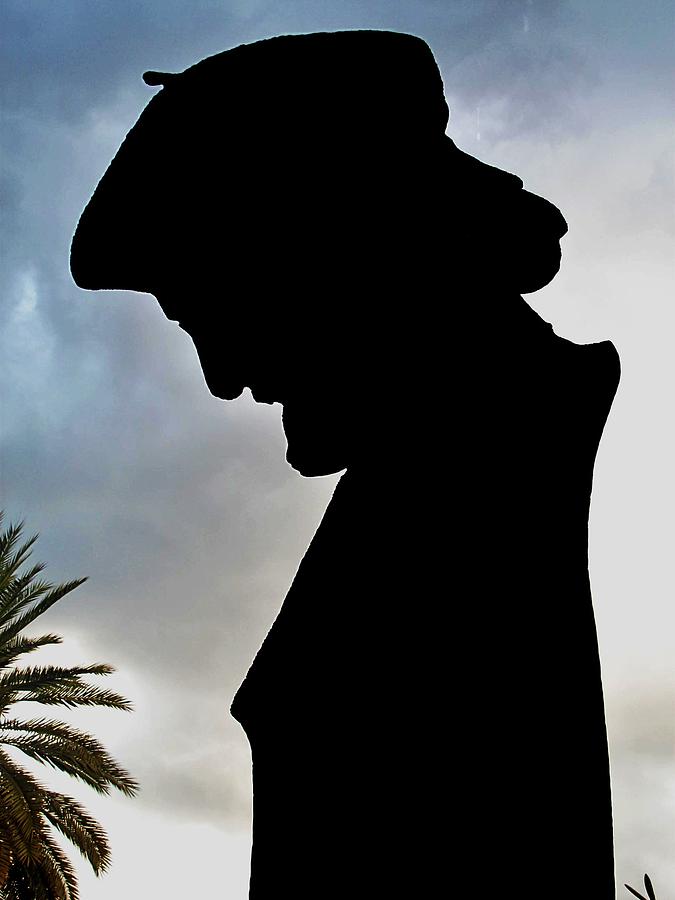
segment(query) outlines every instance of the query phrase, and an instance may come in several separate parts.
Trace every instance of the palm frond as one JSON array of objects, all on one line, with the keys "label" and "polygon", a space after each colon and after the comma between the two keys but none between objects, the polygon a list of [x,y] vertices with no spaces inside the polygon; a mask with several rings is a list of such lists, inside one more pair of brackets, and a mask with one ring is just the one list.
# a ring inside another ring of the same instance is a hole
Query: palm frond
[{"label": "palm frond", "polygon": [[14,552],[13,551],[23,531],[24,521],[9,526],[4,533],[0,534],[0,592],[11,582],[13,576],[30,554],[33,546],[37,540],[39,535],[36,533]]},{"label": "palm frond", "polygon": [[23,865],[14,862],[9,870],[7,883],[1,894],[2,900],[77,900],[78,896],[76,874],[66,855],[45,829],[42,830],[39,858],[29,864]]},{"label": "palm frond", "polygon": [[96,706],[105,707],[128,711],[132,709],[131,703],[123,697],[115,692],[90,686],[70,686],[63,685],[53,689],[43,689],[29,693],[17,698],[15,702],[29,702],[52,706],[63,706],[69,708],[75,708],[81,706],[91,707]]},{"label": "palm frond", "polygon": [[0,645],[0,668],[5,668],[11,664],[17,659],[25,654],[32,652],[44,646],[61,644],[63,641],[62,637],[56,634],[50,633],[34,638],[30,638],[23,636],[18,636],[8,641],[4,645]]},{"label": "palm frond", "polygon": [[37,600],[31,608],[13,618],[0,632],[0,644],[14,637],[57,602],[64,596],[74,590],[88,579],[85,577],[54,586],[49,584],[50,589],[41,598]]},{"label": "palm frond", "polygon": [[44,593],[43,587],[50,583],[42,581],[35,582],[36,577],[45,567],[43,563],[37,563],[21,574],[11,579],[9,583],[0,591],[0,623],[4,623],[11,615],[17,601],[22,601],[27,598],[32,600]]},{"label": "palm frond", "polygon": [[49,891],[48,886],[40,871],[30,866],[24,866],[14,862],[10,869],[7,882],[2,894],[2,900],[54,900],[54,895]]},{"label": "palm frond", "polygon": [[629,885],[625,884],[626,889],[632,894],[639,900],[648,900],[645,897]]},{"label": "palm frond", "polygon": [[36,848],[35,836],[42,824],[40,817],[40,800],[45,790],[32,774],[20,766],[4,751],[0,748],[0,807],[3,819],[9,819],[14,827],[10,831],[13,851],[22,863],[29,863],[34,859]]},{"label": "palm frond", "polygon": [[6,882],[13,857],[10,841],[6,835],[0,823],[0,897],[2,894],[2,886]]},{"label": "palm frond", "polygon": [[[88,675],[107,675],[115,673],[115,668],[101,662],[82,666],[70,666],[66,667],[56,665],[25,667],[0,674],[0,687],[6,686],[9,690],[32,690],[51,686],[64,685],[81,686],[80,677]],[[20,688],[22,684],[27,686]]]},{"label": "palm frond", "polygon": [[49,797],[43,808],[44,817],[75,846],[90,864],[97,876],[109,867],[111,860],[111,853],[106,833],[100,823],[91,816],[84,807],[72,798],[62,794],[50,792]]},{"label": "palm frond", "polygon": [[654,889],[649,875],[645,873],[644,878],[644,883],[650,900],[656,900]]},{"label": "palm frond", "polygon": [[5,748],[16,750],[33,760],[59,770],[91,786],[96,791],[107,795],[112,787],[132,797],[140,786],[95,737],[70,725],[44,716],[24,719],[9,716],[10,707],[22,701],[51,706],[101,706],[130,711],[131,703],[119,693],[92,685],[86,679],[91,676],[107,676],[116,670],[103,662],[80,666],[16,666],[17,659],[46,645],[62,643],[61,636],[50,633],[35,637],[24,636],[23,630],[58,601],[87,580],[77,579],[57,585],[38,577],[45,567],[40,562],[20,571],[30,556],[37,534],[21,543],[23,522],[8,526],[0,535],[0,900],[78,900],[77,876],[69,858],[53,838],[56,830],[78,849],[98,876],[110,866],[110,849],[104,828],[75,799],[48,789],[11,757]]},{"label": "palm frond", "polygon": [[50,889],[54,892],[55,900],[79,900],[79,894],[76,873],[68,857],[46,830],[42,839],[42,854],[40,867],[47,877]]},{"label": "palm frond", "polygon": [[633,888],[629,884],[624,884],[625,888],[634,896],[640,900],[656,900],[656,896],[654,890],[651,880],[648,874],[644,874],[644,884],[648,896],[646,897]]},{"label": "palm frond", "polygon": [[92,675],[106,676],[113,673],[115,668],[107,664],[96,663],[91,665],[74,667],[44,666],[26,667],[19,669],[14,669],[0,673],[0,704],[6,702],[5,695],[13,695],[13,702],[33,702],[45,705],[60,705],[72,708],[79,706],[103,706],[130,711],[132,707],[131,703],[118,693],[93,686],[81,680],[83,676]]},{"label": "palm frond", "polygon": [[106,794],[114,787],[131,797],[137,792],[138,786],[128,773],[110,756],[102,745],[89,736],[85,736],[85,740],[71,740],[43,735],[27,735],[0,739],[0,743],[12,746],[34,760],[45,763],[86,783],[99,793]]}]

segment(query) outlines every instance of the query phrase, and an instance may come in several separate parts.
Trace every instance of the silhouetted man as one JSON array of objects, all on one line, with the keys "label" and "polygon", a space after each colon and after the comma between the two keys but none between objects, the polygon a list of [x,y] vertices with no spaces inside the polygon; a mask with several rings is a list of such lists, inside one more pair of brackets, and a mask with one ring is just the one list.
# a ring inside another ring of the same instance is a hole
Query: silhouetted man
[{"label": "silhouetted man", "polygon": [[255,787],[251,898],[425,897],[435,895],[614,899],[609,775],[599,663],[587,568],[587,521],[594,456],[620,375],[616,352],[609,342],[581,347],[558,337],[520,296],[546,285],[558,270],[565,220],[552,204],[524,190],[521,180],[466,155],[443,133],[449,116],[438,69],[426,43],[407,34],[359,31],[279,37],[225,51],[177,75],[146,73],[147,83],[162,86],[122,145],[81,218],[72,247],[72,273],[81,288],[148,291],[193,338],[209,388],[218,398],[233,399],[247,386],[259,402],[282,402],[289,463],[306,476],[345,471],[284,604],[231,707],[250,739]]}]

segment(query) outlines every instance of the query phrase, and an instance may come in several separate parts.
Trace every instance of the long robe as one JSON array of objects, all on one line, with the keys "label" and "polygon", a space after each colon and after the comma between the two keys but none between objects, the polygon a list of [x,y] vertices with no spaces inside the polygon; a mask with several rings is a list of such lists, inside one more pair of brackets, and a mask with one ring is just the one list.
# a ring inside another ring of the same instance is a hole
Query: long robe
[{"label": "long robe", "polygon": [[594,457],[619,379],[618,355],[610,341],[581,346],[559,337],[520,297],[509,296],[495,305],[474,341],[449,339],[442,379],[422,387],[417,403],[402,403],[398,441],[355,462],[342,477],[275,622],[235,698],[231,711],[246,731],[252,748],[254,809],[251,899],[452,896],[615,899],[609,767],[598,650],[588,575],[587,528]]}]

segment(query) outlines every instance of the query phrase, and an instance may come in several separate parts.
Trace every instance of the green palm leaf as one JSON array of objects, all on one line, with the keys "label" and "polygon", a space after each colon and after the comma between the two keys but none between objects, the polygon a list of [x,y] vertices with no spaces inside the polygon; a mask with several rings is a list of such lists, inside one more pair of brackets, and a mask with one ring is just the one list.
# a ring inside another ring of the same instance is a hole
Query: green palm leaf
[{"label": "green palm leaf", "polygon": [[44,789],[31,773],[19,766],[7,753],[0,749],[0,808],[3,821],[8,819],[7,837],[14,853],[23,863],[31,863],[36,851],[36,836],[41,826],[39,799]]},{"label": "green palm leaf", "polygon": [[65,795],[51,792],[42,809],[46,819],[73,844],[77,847],[98,876],[110,866],[111,854],[107,836],[103,828],[77,801]]},{"label": "green palm leaf", "polygon": [[20,636],[10,640],[2,646],[0,653],[0,669],[8,666],[21,656],[48,645],[54,645],[62,643],[62,638],[58,635],[49,633],[36,638],[31,638]]},{"label": "green palm leaf", "polygon": [[25,608],[29,602],[35,601],[33,606],[20,615],[15,615],[0,632],[0,644],[14,637],[38,617],[49,609],[64,596],[85,582],[87,578],[82,578],[59,585],[54,586],[50,584],[41,585],[36,597],[28,598],[23,598],[20,604],[21,609]]},{"label": "green palm leaf", "polygon": [[71,708],[93,706],[130,710],[132,704],[120,694],[91,684],[86,679],[113,674],[115,668],[105,663],[66,667],[53,665],[15,666],[16,660],[45,646],[61,643],[61,636],[50,633],[36,637],[23,635],[23,629],[87,579],[79,579],[56,585],[37,577],[45,567],[39,563],[20,571],[29,558],[37,534],[21,543],[23,523],[15,524],[0,532],[0,900],[78,900],[77,874],[70,860],[53,837],[57,831],[79,850],[97,875],[106,871],[112,858],[106,832],[81,804],[69,796],[49,790],[8,754],[9,749],[72,776],[104,795],[113,788],[130,797],[138,791],[138,784],[94,736],[65,723],[46,717],[21,718],[10,714],[11,709],[23,702]]},{"label": "green palm leaf", "polygon": [[654,889],[650,878],[648,874],[644,874],[644,884],[648,897],[646,897],[627,884],[624,885],[629,892],[639,900],[656,900]]},{"label": "green palm leaf", "polygon": [[[0,537],[0,591],[4,591],[17,571],[30,554],[32,547],[39,535],[35,534],[13,553],[12,553],[22,533],[24,523],[21,522],[10,526]],[[0,517],[0,525],[4,518],[4,513]]]},{"label": "green palm leaf", "polygon": [[18,577],[13,578],[0,592],[0,623],[5,623],[12,615],[18,604],[25,605],[25,602],[30,602],[42,595],[49,586],[49,582],[35,581],[35,577],[44,569],[44,564],[38,563]]}]

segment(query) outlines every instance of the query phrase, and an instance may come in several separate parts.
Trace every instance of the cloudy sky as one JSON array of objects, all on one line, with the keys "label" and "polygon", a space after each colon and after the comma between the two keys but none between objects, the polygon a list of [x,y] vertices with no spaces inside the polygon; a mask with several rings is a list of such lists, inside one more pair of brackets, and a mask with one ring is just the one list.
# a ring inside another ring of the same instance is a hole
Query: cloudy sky
[{"label": "cloudy sky", "polygon": [[68,247],[78,216],[113,154],[153,93],[140,79],[145,69],[177,71],[224,48],[282,33],[364,27],[410,31],[429,41],[443,73],[452,116],[448,131],[462,149],[521,176],[527,188],[556,202],[568,220],[562,272],[550,286],[527,299],[561,336],[583,343],[612,339],[622,358],[622,381],[598,454],[591,517],[591,573],[603,664],[613,774],[618,881],[635,883],[649,870],[662,897],[675,896],[675,477],[673,256],[675,227],[672,109],[673,3],[669,0],[452,2],[448,0],[142,0],[4,0],[1,13],[3,110],[0,354],[2,506],[42,535],[36,553],[55,582],[87,574],[90,580],[45,617],[43,625],[67,638],[55,658],[76,662],[107,661],[119,667],[114,684],[135,701],[135,713],[88,712],[77,720],[98,733],[143,784],[138,799],[97,798],[68,784],[104,820],[113,842],[114,868],[99,881],[80,866],[85,900],[156,896],[245,899],[250,837],[250,760],[245,736],[228,714],[229,702],[274,617],[338,478],[304,479],[286,466],[279,407],[256,406],[248,394],[229,404],[208,395],[189,337],[163,316],[152,297],[129,293],[90,294],[76,289],[68,273]]}]

